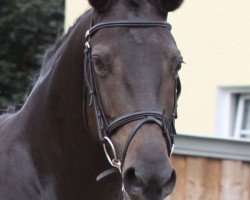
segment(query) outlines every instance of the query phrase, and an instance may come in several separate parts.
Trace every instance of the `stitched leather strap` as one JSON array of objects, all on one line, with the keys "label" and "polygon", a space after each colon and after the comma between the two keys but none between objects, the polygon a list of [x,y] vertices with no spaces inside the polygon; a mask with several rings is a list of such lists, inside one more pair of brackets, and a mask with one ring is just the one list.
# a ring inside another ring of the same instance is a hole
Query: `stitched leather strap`
[{"label": "stitched leather strap", "polygon": [[155,118],[149,116],[139,121],[133,128],[128,136],[125,146],[123,150],[122,160],[121,160],[123,164],[125,160],[125,159],[128,149],[129,146],[133,138],[136,134],[141,126],[145,124],[146,123],[155,123],[159,125],[161,127],[162,127],[162,123]]},{"label": "stitched leather strap", "polygon": [[91,36],[97,31],[100,29],[106,28],[117,27],[137,27],[135,28],[142,27],[164,27],[170,30],[172,28],[170,24],[166,22],[154,21],[135,21],[121,20],[119,21],[103,22],[95,25],[88,30],[85,35],[85,38],[89,38]]}]

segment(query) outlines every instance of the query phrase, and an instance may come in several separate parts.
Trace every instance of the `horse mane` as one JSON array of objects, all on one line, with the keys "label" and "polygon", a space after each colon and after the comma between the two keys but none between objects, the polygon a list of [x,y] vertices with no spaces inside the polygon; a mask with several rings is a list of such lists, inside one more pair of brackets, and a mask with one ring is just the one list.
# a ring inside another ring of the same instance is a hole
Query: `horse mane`
[{"label": "horse mane", "polygon": [[[39,72],[36,73],[28,79],[32,80],[31,81],[24,94],[23,101],[24,102],[27,100],[39,77],[43,72],[48,70],[51,68],[46,69],[48,60],[50,60],[55,53],[58,49],[62,45],[66,38],[68,38],[71,33],[81,20],[83,18],[90,12],[90,10],[86,10],[81,16],[76,19],[74,23],[68,30],[65,34],[59,35],[59,36],[56,40],[55,44],[50,46],[45,52],[41,64],[42,62],[42,65]],[[7,113],[9,114],[14,113],[21,109],[22,108],[22,104],[16,104],[8,106],[6,109],[0,109],[0,115]]]},{"label": "horse mane", "polygon": [[63,34],[57,38],[55,44],[49,47],[45,53],[43,59],[43,63],[47,63],[45,62],[50,59],[54,54],[56,51],[62,44],[65,40],[71,33],[77,25],[85,15],[89,13],[91,11],[89,10],[86,11],[79,17],[75,20],[74,24],[70,27],[66,33],[67,34]]},{"label": "horse mane", "polygon": [[[39,77],[45,70],[46,73],[48,69],[49,70],[51,66],[48,67],[47,64],[47,62],[51,59],[58,49],[59,48],[63,45],[64,42],[69,36],[82,19],[83,18],[85,18],[87,14],[92,10],[90,9],[86,11],[85,11],[81,16],[76,19],[73,25],[69,28],[65,34],[63,34],[57,38],[55,44],[50,46],[45,53],[43,57],[42,64],[42,65],[39,72],[35,75],[32,79],[31,85],[27,88],[29,88],[26,95],[30,93],[31,91],[36,82]],[[49,68],[46,68],[47,67]]]}]

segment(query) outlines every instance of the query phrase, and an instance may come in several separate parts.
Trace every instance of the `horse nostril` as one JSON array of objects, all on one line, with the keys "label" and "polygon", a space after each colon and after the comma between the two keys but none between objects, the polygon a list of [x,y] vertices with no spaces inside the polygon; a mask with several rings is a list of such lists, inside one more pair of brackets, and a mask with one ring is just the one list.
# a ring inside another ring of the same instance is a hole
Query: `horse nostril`
[{"label": "horse nostril", "polygon": [[125,191],[129,193],[131,195],[137,195],[142,192],[143,184],[143,183],[140,179],[136,174],[136,172],[134,168],[130,168],[128,169],[127,169],[125,173],[123,178]]},{"label": "horse nostril", "polygon": [[123,176],[123,180],[125,192],[126,195],[129,195],[130,199],[140,199],[144,196],[151,197],[148,199],[157,199],[161,198],[166,197],[172,192],[175,186],[176,180],[176,174],[175,170],[171,169],[166,171],[162,171],[162,173],[159,173],[155,171],[146,171],[148,172],[143,174],[143,170],[137,171],[136,168],[130,167],[125,172]]},{"label": "horse nostril", "polygon": [[164,193],[166,194],[170,194],[173,190],[175,186],[176,180],[177,176],[176,178],[176,173],[174,169],[171,174],[171,175],[170,179],[167,180],[164,185]]}]

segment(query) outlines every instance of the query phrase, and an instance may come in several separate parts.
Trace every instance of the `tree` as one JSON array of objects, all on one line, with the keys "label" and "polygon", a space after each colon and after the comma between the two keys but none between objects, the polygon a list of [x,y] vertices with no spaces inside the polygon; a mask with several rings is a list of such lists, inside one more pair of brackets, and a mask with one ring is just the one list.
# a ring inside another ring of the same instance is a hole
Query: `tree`
[{"label": "tree", "polygon": [[64,0],[1,0],[0,16],[0,109],[11,104],[17,105],[24,101],[24,94],[26,93],[26,89],[30,83],[32,78],[38,71],[41,66],[43,55],[48,46],[54,43],[55,40],[62,31],[64,18]]}]

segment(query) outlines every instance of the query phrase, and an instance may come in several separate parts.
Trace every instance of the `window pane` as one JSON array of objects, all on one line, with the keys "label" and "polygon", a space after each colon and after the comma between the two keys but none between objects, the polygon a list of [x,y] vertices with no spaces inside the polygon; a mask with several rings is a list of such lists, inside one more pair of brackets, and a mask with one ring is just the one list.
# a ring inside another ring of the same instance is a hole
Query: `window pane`
[{"label": "window pane", "polygon": [[246,99],[248,100],[245,100],[244,107],[243,122],[242,127],[243,130],[250,130],[250,99]]}]

